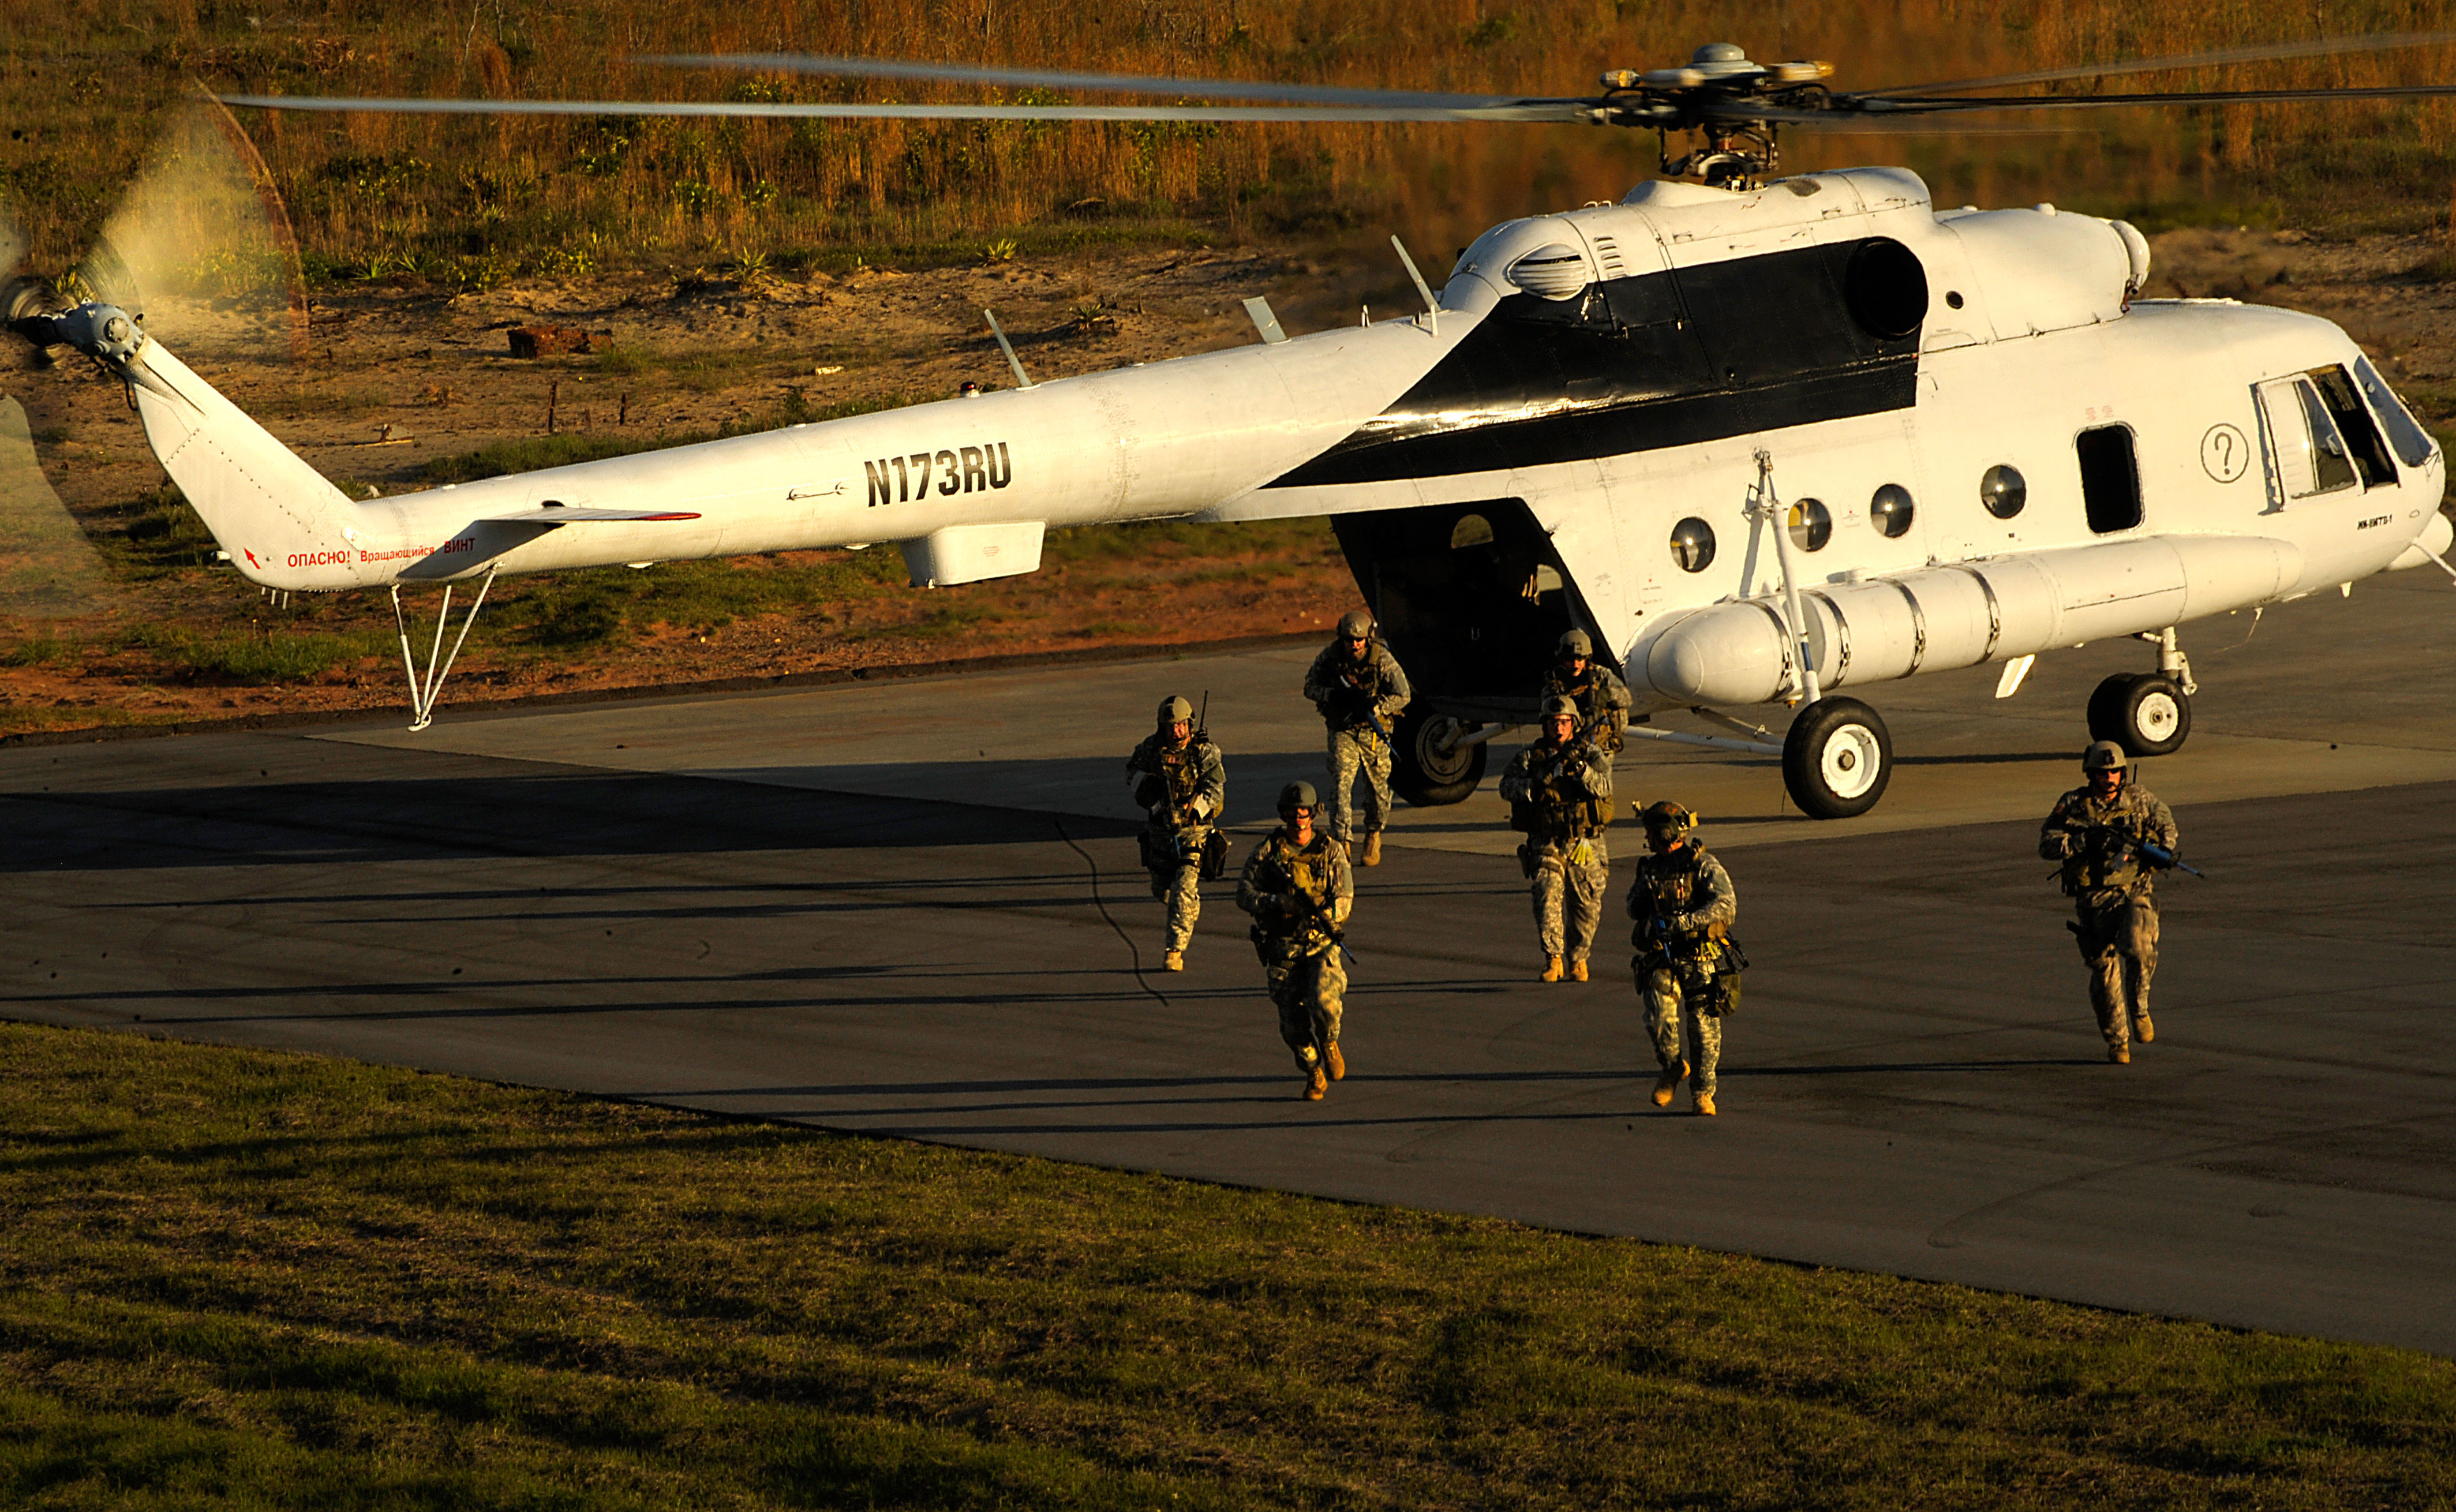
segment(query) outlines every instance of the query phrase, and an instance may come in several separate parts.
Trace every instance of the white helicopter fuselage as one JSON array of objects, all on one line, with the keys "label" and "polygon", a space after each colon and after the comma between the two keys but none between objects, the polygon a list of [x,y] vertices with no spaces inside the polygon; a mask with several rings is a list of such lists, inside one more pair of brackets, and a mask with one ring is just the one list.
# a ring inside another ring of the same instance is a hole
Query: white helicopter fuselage
[{"label": "white helicopter fuselage", "polygon": [[[774,432],[365,501],[348,500],[158,346],[146,341],[130,360],[148,438],[242,575],[273,588],[311,591],[898,541],[918,582],[955,583],[1034,570],[1046,528],[1171,518],[1216,520],[1430,513],[1462,547],[1508,532],[1475,511],[1521,511],[1542,534],[1530,599],[1550,570],[1577,621],[1615,652],[1644,707],[1799,700],[1810,669],[1830,688],[1996,660],[2284,600],[2415,562],[2446,541],[2443,460],[2340,329],[2315,317],[2223,301],[2133,301],[2147,270],[2147,245],[2121,223],[2039,211],[1934,213],[1914,174],[1858,169],[1783,181],[1750,193],[1651,182],[1622,202],[1498,226],[1465,252],[1432,309],[1408,317]],[[1783,530],[1811,652],[1802,668],[1784,607]]]}]

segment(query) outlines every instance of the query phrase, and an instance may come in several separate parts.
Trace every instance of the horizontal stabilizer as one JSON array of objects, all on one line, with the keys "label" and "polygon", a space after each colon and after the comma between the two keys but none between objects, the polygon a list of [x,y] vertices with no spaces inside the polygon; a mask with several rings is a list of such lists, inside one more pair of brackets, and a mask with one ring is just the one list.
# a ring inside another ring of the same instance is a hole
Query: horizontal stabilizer
[{"label": "horizontal stabilizer", "polygon": [[584,521],[657,521],[696,520],[702,517],[694,512],[633,510],[550,505],[506,514],[481,517],[489,521],[533,523],[563,523]]}]

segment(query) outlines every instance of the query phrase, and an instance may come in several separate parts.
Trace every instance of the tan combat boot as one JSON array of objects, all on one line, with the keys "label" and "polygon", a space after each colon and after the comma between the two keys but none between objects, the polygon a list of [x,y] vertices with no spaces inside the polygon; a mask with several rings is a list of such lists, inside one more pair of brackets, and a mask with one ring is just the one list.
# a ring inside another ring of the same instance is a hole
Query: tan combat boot
[{"label": "tan combat boot", "polygon": [[1366,833],[1360,859],[1363,867],[1377,867],[1382,861],[1382,838],[1379,829]]},{"label": "tan combat boot", "polygon": [[2145,1011],[2133,1018],[2133,1037],[2139,1042],[2146,1044],[2154,1041],[2154,1024],[2151,1018]]},{"label": "tan combat boot", "polygon": [[1700,1093],[1695,1095],[1694,1104],[1695,1112],[1698,1115],[1711,1117],[1717,1115],[1717,1111],[1712,1094]]},{"label": "tan combat boot", "polygon": [[1586,982],[1589,978],[1587,962],[1584,959],[1578,959],[1570,962],[1568,966],[1568,976],[1570,980],[1582,983]]},{"label": "tan combat boot", "polygon": [[1322,1068],[1318,1063],[1310,1068],[1302,1094],[1306,1100],[1316,1101],[1322,1100],[1326,1094],[1327,1083]]},{"label": "tan combat boot", "polygon": [[1565,974],[1563,958],[1557,954],[1547,956],[1545,967],[1540,974],[1540,980],[1548,983],[1555,983],[1561,981]]},{"label": "tan combat boot", "polygon": [[1668,1107],[1679,1085],[1688,1074],[1689,1068],[1685,1059],[1665,1064],[1652,1093],[1653,1104],[1657,1107]]},{"label": "tan combat boot", "polygon": [[1183,952],[1175,949],[1165,952],[1162,965],[1165,971],[1179,972],[1184,970]]},{"label": "tan combat boot", "polygon": [[1330,1081],[1343,1080],[1346,1069],[1341,1047],[1334,1041],[1324,1046],[1324,1058]]},{"label": "tan combat boot", "polygon": [[2122,1045],[2109,1045],[2108,1050],[2108,1059],[2114,1064],[2128,1065],[2130,1061],[2129,1047]]}]

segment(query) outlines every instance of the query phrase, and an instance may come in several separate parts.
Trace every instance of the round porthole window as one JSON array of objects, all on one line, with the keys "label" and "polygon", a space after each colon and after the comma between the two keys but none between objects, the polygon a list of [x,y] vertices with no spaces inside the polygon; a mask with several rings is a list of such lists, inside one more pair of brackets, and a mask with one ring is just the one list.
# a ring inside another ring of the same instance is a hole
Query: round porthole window
[{"label": "round porthole window", "polygon": [[1673,560],[1682,570],[1692,573],[1704,571],[1712,562],[1715,552],[1715,537],[1711,526],[1701,518],[1689,517],[1678,522],[1672,530],[1669,542]]},{"label": "round porthole window", "polygon": [[2026,483],[2021,474],[2010,465],[1998,464],[1990,467],[1982,477],[1979,491],[1982,502],[1991,515],[2000,520],[2009,520],[2020,513],[2026,502]]},{"label": "round porthole window", "polygon": [[1832,532],[1832,515],[1821,501],[1811,498],[1801,500],[1789,506],[1788,528],[1791,541],[1805,552],[1816,552],[1828,544]]},{"label": "round porthole window", "polygon": [[1899,538],[1909,531],[1915,514],[1912,494],[1902,485],[1888,483],[1874,492],[1870,504],[1870,520],[1874,528],[1885,538]]}]

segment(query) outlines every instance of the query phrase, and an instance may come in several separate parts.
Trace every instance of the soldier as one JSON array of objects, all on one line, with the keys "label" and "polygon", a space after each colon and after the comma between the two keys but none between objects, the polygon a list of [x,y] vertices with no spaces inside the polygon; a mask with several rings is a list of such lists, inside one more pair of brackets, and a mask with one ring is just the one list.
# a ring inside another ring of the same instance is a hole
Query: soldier
[{"label": "soldier", "polygon": [[1332,786],[1331,834],[1341,845],[1352,847],[1355,833],[1350,793],[1360,768],[1367,781],[1363,845],[1357,861],[1367,868],[1380,864],[1382,832],[1391,805],[1392,728],[1412,695],[1407,679],[1394,657],[1378,642],[1373,616],[1358,609],[1341,618],[1338,636],[1313,660],[1302,691],[1320,712],[1328,728],[1327,766]]},{"label": "soldier", "polygon": [[1511,804],[1511,824],[1528,837],[1519,849],[1522,868],[1532,882],[1533,906],[1541,945],[1546,955],[1542,981],[1588,981],[1588,956],[1600,922],[1609,866],[1603,836],[1611,811],[1612,769],[1610,759],[1590,740],[1576,737],[1578,705],[1568,697],[1555,696],[1546,701],[1544,737],[1516,755],[1500,783],[1501,796]]},{"label": "soldier", "polygon": [[[1736,981],[1727,935],[1736,914],[1736,894],[1724,867],[1690,837],[1697,818],[1681,805],[1667,800],[1643,811],[1648,848],[1627,896],[1627,912],[1636,923],[1632,967],[1648,1009],[1648,1020],[1661,1072],[1651,1096],[1655,1107],[1668,1106],[1683,1078],[1689,1078],[1697,1114],[1714,1116],[1722,1014],[1731,1001],[1725,984]],[[1694,1056],[1684,1052],[1684,1026]]]},{"label": "soldier", "polygon": [[1592,660],[1592,641],[1586,631],[1573,629],[1561,636],[1555,664],[1546,673],[1541,691],[1542,698],[1568,697],[1576,703],[1578,723],[1607,755],[1617,756],[1623,747],[1632,702],[1627,686],[1608,668]]},{"label": "soldier", "polygon": [[[2091,999],[2112,1063],[2129,1064],[2132,1039],[2147,1045],[2155,1036],[2147,1000],[2158,959],[2159,920],[2153,898],[2155,869],[2173,864],[2179,832],[2167,807],[2145,789],[2130,785],[2122,750],[2112,742],[2089,745],[2081,758],[2086,783],[2059,798],[2042,827],[2038,852],[2043,859],[2060,862],[2062,889],[2076,901],[2078,922],[2067,925],[2077,935],[2080,953],[2092,969]],[[2143,844],[2159,848],[2163,859],[2142,853]]]},{"label": "soldier", "polygon": [[1213,824],[1224,807],[1224,765],[1218,749],[1194,723],[1195,708],[1182,697],[1171,697],[1158,705],[1156,732],[1143,740],[1126,759],[1127,777],[1135,801],[1148,811],[1147,827],[1140,839],[1154,896],[1166,902],[1168,941],[1162,964],[1168,971],[1179,971],[1200,910],[1200,881],[1219,875],[1225,863],[1207,864],[1207,849],[1225,843]]},{"label": "soldier", "polygon": [[1346,1069],[1340,1046],[1346,974],[1341,959],[1344,926],[1353,903],[1353,878],[1344,848],[1318,828],[1321,804],[1312,785],[1299,782],[1284,787],[1277,804],[1282,825],[1250,853],[1240,877],[1237,903],[1256,920],[1250,933],[1265,970],[1267,991],[1279,1012],[1279,1031],[1306,1079],[1301,1094],[1310,1101],[1323,1098],[1328,1081],[1342,1079]]}]

